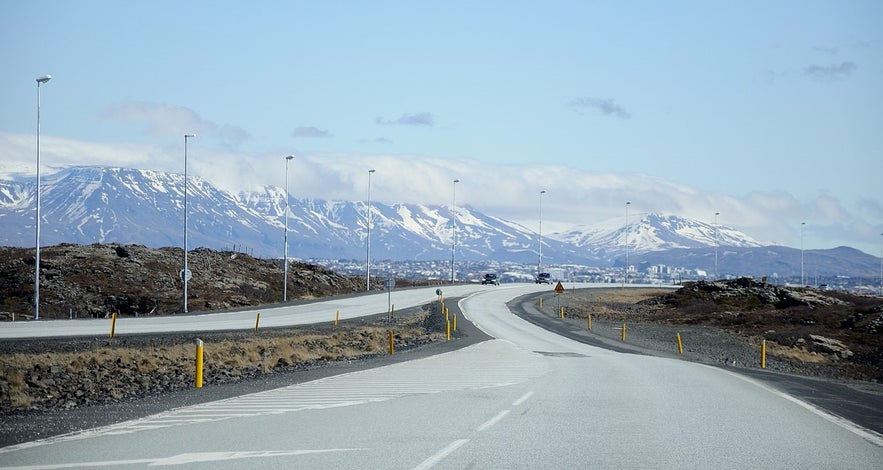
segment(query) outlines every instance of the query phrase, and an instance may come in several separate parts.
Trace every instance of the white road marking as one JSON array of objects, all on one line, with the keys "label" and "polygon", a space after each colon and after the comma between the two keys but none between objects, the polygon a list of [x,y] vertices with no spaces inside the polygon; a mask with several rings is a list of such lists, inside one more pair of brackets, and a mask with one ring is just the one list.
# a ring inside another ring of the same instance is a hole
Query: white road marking
[{"label": "white road marking", "polygon": [[521,349],[507,341],[490,340],[455,351],[397,364],[339,375],[262,392],[171,410],[143,418],[2,448],[0,454],[46,444],[111,435],[128,434],[146,430],[260,416],[356,405],[393,399],[410,395],[442,393],[447,391],[468,390],[513,385],[545,374],[549,369],[546,359],[537,354]]},{"label": "white road marking", "polygon": [[875,445],[883,448],[883,435],[869,429],[864,428],[844,418],[834,415],[823,410],[810,403],[806,402],[786,393],[773,388],[752,378],[720,368],[715,367],[702,364],[702,366],[711,368],[721,371],[744,381],[748,382],[797,405],[832,423],[845,429]]},{"label": "white road marking", "polygon": [[495,416],[478,427],[477,431],[481,432],[487,430],[498,422],[503,418],[510,413],[510,410],[503,410]]},{"label": "white road marking", "polygon": [[531,397],[533,396],[534,392],[532,391],[527,393],[511,404],[514,406],[519,406]]},{"label": "white road marking", "polygon": [[427,470],[433,467],[451,453],[470,441],[467,439],[460,439],[453,442],[432,456],[428,458],[415,467],[414,470]]},{"label": "white road marking", "polygon": [[98,461],[26,466],[6,467],[0,467],[5,470],[49,470],[75,468],[118,467],[128,465],[137,465],[160,466],[179,465],[247,459],[293,456],[324,453],[361,451],[367,449],[361,448],[339,448],[337,449],[315,449],[280,451],[242,451],[220,452],[187,453],[163,458]]}]

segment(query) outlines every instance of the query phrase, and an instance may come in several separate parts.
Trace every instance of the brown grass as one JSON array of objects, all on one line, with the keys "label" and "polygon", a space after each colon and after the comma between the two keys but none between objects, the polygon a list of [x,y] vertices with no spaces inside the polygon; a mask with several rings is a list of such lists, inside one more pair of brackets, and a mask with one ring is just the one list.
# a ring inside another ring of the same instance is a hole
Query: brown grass
[{"label": "brown grass", "polygon": [[[13,353],[0,356],[0,382],[6,382],[7,396],[0,396],[0,410],[25,409],[44,400],[37,385],[28,382],[30,373],[43,380],[50,374],[48,370],[63,371],[71,382],[89,380],[116,400],[125,396],[114,385],[112,379],[122,375],[134,375],[147,382],[154,382],[158,377],[195,373],[195,347],[189,343],[172,345],[129,347],[103,346],[90,349],[88,345],[76,351],[44,353]],[[252,336],[242,333],[234,335],[234,339],[217,339],[205,342],[204,361],[206,383],[211,383],[211,378],[222,373],[244,376],[252,375],[255,370],[265,374],[319,361],[332,361],[357,358],[387,352],[389,329],[385,326],[361,325],[343,328],[327,333],[322,331],[296,330],[279,333],[272,330],[262,331]],[[406,342],[417,341],[424,342],[444,339],[441,333],[427,331],[422,325],[429,312],[419,314],[400,319],[394,330],[396,347],[400,348]],[[77,387],[73,382],[64,387]]]}]

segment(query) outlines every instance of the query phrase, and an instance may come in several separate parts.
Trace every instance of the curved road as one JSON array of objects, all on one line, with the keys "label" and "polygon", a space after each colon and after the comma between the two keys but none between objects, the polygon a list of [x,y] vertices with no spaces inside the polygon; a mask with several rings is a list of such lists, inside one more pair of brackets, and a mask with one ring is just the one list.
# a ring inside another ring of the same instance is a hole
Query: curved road
[{"label": "curved road", "polygon": [[[426,304],[439,299],[435,293],[437,288],[442,289],[445,297],[460,297],[489,288],[481,285],[456,285],[427,288],[410,288],[375,294],[342,296],[318,302],[295,304],[240,311],[148,317],[121,317],[116,320],[115,335],[150,333],[167,333],[172,332],[242,330],[254,329],[256,319],[256,313],[260,313],[260,327],[277,327],[309,324],[333,321],[337,311],[341,320],[387,312],[391,303],[397,310]],[[12,339],[69,336],[108,336],[111,325],[109,319],[77,319],[67,320],[0,322],[0,339]]]},{"label": "curved road", "polygon": [[743,377],[720,369],[672,359],[618,353],[590,346],[550,333],[509,313],[504,302],[539,288],[532,286],[502,286],[481,290],[459,302],[461,310],[474,324],[495,338],[453,352],[171,411],[98,429],[0,449],[0,466],[7,468],[132,468],[183,465],[187,468],[623,468],[880,468],[883,457],[883,438]]}]

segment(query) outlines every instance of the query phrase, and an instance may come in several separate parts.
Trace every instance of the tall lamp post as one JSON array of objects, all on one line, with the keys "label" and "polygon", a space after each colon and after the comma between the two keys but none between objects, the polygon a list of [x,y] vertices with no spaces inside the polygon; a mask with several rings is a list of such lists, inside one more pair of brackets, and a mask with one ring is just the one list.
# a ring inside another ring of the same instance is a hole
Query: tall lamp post
[{"label": "tall lamp post", "polygon": [[456,184],[460,182],[459,178],[453,180],[452,201],[451,211],[452,225],[452,245],[451,268],[451,284],[455,283],[455,266],[454,262],[455,258],[456,236],[456,189]]},{"label": "tall lamp post", "polygon": [[285,157],[286,162],[285,169],[285,223],[284,238],[283,283],[283,302],[287,302],[287,280],[289,260],[288,253],[288,227],[289,205],[288,174],[289,162],[295,157],[291,155]]},{"label": "tall lamp post", "polygon": [[719,212],[715,212],[714,232],[715,240],[714,266],[715,281],[719,279],[718,268],[718,250],[719,242],[718,238],[719,238],[718,220]]},{"label": "tall lamp post", "polygon": [[805,222],[801,222],[801,287],[806,285],[805,281],[804,260],[804,234]]},{"label": "tall lamp post", "polygon": [[880,295],[883,296],[883,233],[881,233],[881,247],[880,254],[881,252],[880,260],[881,258],[880,265]]},{"label": "tall lamp post", "polygon": [[40,174],[40,85],[47,82],[52,78],[49,74],[36,79],[37,87],[37,118],[36,141],[36,222],[35,227],[36,237],[35,274],[34,319],[39,320],[39,309],[40,303],[39,298],[40,276],[40,253],[41,197]]},{"label": "tall lamp post", "polygon": [[371,176],[376,170],[371,168],[368,172],[368,182],[367,205],[366,219],[367,233],[366,273],[366,291],[370,291],[370,258],[371,236],[370,234],[371,230]]},{"label": "tall lamp post", "polygon": [[625,257],[625,273],[624,277],[623,286],[628,283],[629,256],[629,247],[628,243],[629,227],[629,211],[630,201],[626,201],[626,221],[625,244],[625,250],[626,248]]},{"label": "tall lamp post", "polygon": [[195,134],[184,134],[184,217],[183,232],[184,238],[183,242],[184,256],[184,266],[181,275],[183,282],[183,313],[188,313],[188,282],[191,276],[188,266],[188,222],[187,224],[188,209],[187,205],[188,199],[188,179],[187,175],[188,139],[195,137]]},{"label": "tall lamp post", "polygon": [[539,208],[539,236],[538,259],[538,265],[537,276],[542,272],[542,196],[546,193],[545,189],[540,191]]}]

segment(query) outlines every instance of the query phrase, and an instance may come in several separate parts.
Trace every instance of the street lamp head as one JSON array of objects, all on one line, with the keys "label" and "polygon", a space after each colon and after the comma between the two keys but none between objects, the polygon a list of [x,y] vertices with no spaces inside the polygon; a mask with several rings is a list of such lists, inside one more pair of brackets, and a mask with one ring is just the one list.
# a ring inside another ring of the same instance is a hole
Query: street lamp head
[{"label": "street lamp head", "polygon": [[38,83],[39,84],[48,82],[52,78],[50,74],[49,76],[48,74],[35,79]]},{"label": "street lamp head", "polygon": [[185,139],[188,138],[193,138],[197,136],[194,134],[186,134],[184,135]]},{"label": "street lamp head", "polygon": [[293,159],[295,157],[292,155],[288,155],[286,158],[286,160],[290,160],[289,161]]},{"label": "street lamp head", "polygon": [[455,179],[454,178],[453,183],[459,183],[460,181],[459,179]]},{"label": "street lamp head", "polygon": [[541,189],[540,194],[545,194],[546,192],[546,190],[542,190]]},{"label": "street lamp head", "polygon": [[373,173],[377,170],[373,169],[369,169],[368,172],[369,173]]}]

